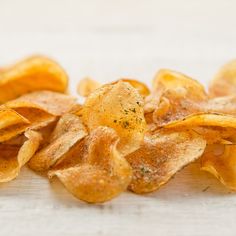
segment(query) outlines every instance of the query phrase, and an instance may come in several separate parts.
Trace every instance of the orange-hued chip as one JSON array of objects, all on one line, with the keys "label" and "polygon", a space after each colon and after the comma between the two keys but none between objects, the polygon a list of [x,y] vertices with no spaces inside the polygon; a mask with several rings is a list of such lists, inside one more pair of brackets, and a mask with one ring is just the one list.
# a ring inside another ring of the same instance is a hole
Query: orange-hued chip
[{"label": "orange-hued chip", "polygon": [[12,109],[8,108],[4,106],[0,107],[0,133],[1,131],[1,130],[10,126],[18,124],[27,124],[30,122],[26,118],[22,116]]},{"label": "orange-hued chip", "polygon": [[227,128],[236,128],[236,117],[228,115],[221,114],[215,113],[196,113],[198,114],[191,115],[186,117],[181,120],[174,121],[171,123],[165,126],[165,128],[172,128],[187,127],[208,126],[220,127]]},{"label": "orange-hued chip", "polygon": [[173,121],[180,120],[187,116],[191,114],[197,113],[202,111],[202,106],[207,100],[207,95],[205,91],[203,86],[196,81],[178,72],[163,69],[158,72],[153,82],[153,90],[149,96],[145,100],[145,104],[144,109],[145,113],[145,117],[149,116],[149,124],[159,127],[165,126]]},{"label": "orange-hued chip", "polygon": [[191,131],[162,131],[152,135],[146,136],[141,146],[138,150],[133,153],[129,154],[126,158],[130,164],[133,170],[133,175],[131,183],[129,186],[129,189],[137,193],[145,193],[154,191],[167,182],[175,173],[181,169],[186,165],[192,162],[201,156],[204,151],[206,144],[205,139],[200,135],[195,132]]},{"label": "orange-hued chip", "polygon": [[[2,130],[0,127],[0,142],[8,140],[24,132],[28,128],[32,129],[36,129],[39,127],[43,127],[57,119],[57,116],[63,115],[65,113],[70,111],[76,104],[75,98],[71,97],[71,96],[49,91],[38,91],[36,92],[30,93],[22,96],[14,100],[10,101],[5,104],[0,106],[0,119],[1,117],[1,110],[6,111],[2,115],[3,119],[0,123],[2,122]],[[23,122],[17,124],[16,119]]]},{"label": "orange-hued chip", "polygon": [[81,80],[80,81],[77,87],[77,93],[82,96],[85,97],[89,96],[93,91],[102,86],[103,85],[98,82],[88,77],[87,77]]},{"label": "orange-hued chip", "polygon": [[31,159],[29,163],[30,168],[36,171],[45,171],[49,169],[63,160],[63,159],[73,146],[82,140],[87,134],[87,132],[80,119],[78,116],[68,113],[61,117],[54,130],[49,140],[49,144],[42,149],[34,155]]},{"label": "orange-hued chip", "polygon": [[208,97],[203,86],[197,81],[179,72],[174,71],[166,69],[162,69],[160,70],[159,70],[155,77],[153,81],[153,87],[154,91],[159,89],[159,87],[163,86],[165,90],[172,89],[181,89],[183,95],[185,94],[192,100],[198,101],[200,100],[204,100]]},{"label": "orange-hued chip", "polygon": [[126,82],[118,81],[117,83],[104,85],[93,92],[86,100],[83,106],[82,110],[80,110],[79,115],[82,115],[82,120],[87,126],[90,131],[91,131],[100,126],[107,126],[115,129],[117,133],[120,138],[120,141],[117,148],[124,156],[138,149],[143,139],[144,133],[146,129],[146,123],[144,118],[143,109],[143,100],[141,96],[136,89],[133,88],[130,84]]},{"label": "orange-hued chip", "polygon": [[207,147],[201,159],[201,169],[209,172],[215,176],[217,178],[227,187],[235,191],[236,191],[236,145],[229,142],[227,143],[229,144],[217,144],[207,145]]},{"label": "orange-hued chip", "polygon": [[23,143],[22,145],[15,143],[14,145],[14,142],[5,144],[6,143],[1,143],[0,146],[0,182],[7,182],[12,180],[17,177],[19,173],[22,166],[25,165],[34,154],[38,148],[42,139],[40,133],[30,130],[32,131],[28,130],[24,135],[26,139]]},{"label": "orange-hued chip", "polygon": [[70,111],[76,104],[76,99],[72,96],[59,93],[50,91],[37,91],[22,96],[14,100],[8,102],[4,105],[12,109],[19,111],[19,109],[37,109],[45,112],[55,116],[59,116],[64,114]]},{"label": "orange-hued chip", "polygon": [[150,93],[150,91],[148,87],[143,83],[137,80],[125,78],[121,78],[120,80],[124,81],[122,82],[127,82],[131,85],[136,89],[137,89],[141,96],[142,95],[144,97],[148,96]]},{"label": "orange-hued chip", "polygon": [[99,127],[94,130],[91,133],[84,141],[83,145],[79,145],[71,155],[66,157],[73,160],[77,154],[76,160],[78,160],[77,164],[71,167],[67,167],[68,159],[58,165],[56,169],[49,172],[49,177],[57,176],[69,191],[76,197],[87,202],[94,203],[107,201],[115,197],[125,190],[130,182],[132,174],[131,168],[123,156],[118,152],[117,147],[119,140],[119,138],[113,129],[106,127]]},{"label": "orange-hued chip", "polygon": [[218,72],[211,82],[209,88],[209,95],[212,97],[217,97],[229,95],[236,95],[236,60],[233,60],[223,66]]},{"label": "orange-hued chip", "polygon": [[0,104],[5,102],[16,98],[26,93],[38,90],[49,90],[59,92],[65,92],[67,89],[67,83],[68,78],[64,70],[54,61],[45,57],[41,56],[34,56],[21,61],[13,66],[10,66],[0,71]]}]

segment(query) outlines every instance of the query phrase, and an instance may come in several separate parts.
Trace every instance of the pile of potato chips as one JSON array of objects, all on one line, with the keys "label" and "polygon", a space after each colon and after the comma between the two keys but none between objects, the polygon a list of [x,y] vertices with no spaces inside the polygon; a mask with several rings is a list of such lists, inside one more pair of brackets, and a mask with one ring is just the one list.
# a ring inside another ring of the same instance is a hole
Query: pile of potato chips
[{"label": "pile of potato chips", "polygon": [[56,177],[62,182],[66,189],[79,199],[92,203],[107,201],[117,196],[128,189],[136,193],[148,193],[156,190],[169,181],[174,174],[190,163],[196,160],[200,161],[201,169],[209,172],[217,178],[228,188],[236,191],[236,61],[232,61],[223,67],[211,82],[208,94],[201,84],[183,74],[169,70],[160,70],[154,78],[152,89],[148,89],[146,85],[138,81],[129,79],[121,79],[111,83],[103,85],[89,78],[82,79],[78,86],[78,93],[86,98],[84,104],[79,104],[76,99],[67,93],[68,77],[65,71],[55,62],[45,57],[39,56],[33,56],[14,65],[0,69],[0,182],[8,182],[17,177],[22,166],[27,165],[34,171],[47,173],[49,179]]}]

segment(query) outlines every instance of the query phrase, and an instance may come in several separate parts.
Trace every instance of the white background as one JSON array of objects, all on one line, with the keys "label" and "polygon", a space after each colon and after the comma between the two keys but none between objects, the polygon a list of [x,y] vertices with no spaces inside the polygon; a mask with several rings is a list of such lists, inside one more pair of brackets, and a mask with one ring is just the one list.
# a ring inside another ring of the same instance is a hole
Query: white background
[{"label": "white background", "polygon": [[[137,78],[149,84],[157,70],[164,67],[181,71],[200,81],[206,85],[220,66],[227,61],[236,57],[236,1],[232,0],[164,0],[109,0],[41,0],[37,1],[29,0],[0,0],[0,67],[26,56],[35,53],[45,54],[58,60],[69,73],[71,80],[71,91],[75,94],[75,88],[78,81],[86,75],[102,82],[108,82],[121,77],[132,77]],[[177,174],[175,178],[157,192],[149,195],[140,196],[129,193],[125,193],[113,201],[100,205],[89,205],[79,201],[66,192],[62,185],[56,181],[51,185],[46,179],[24,168],[18,179],[8,184],[2,184],[0,190],[0,235],[36,236],[43,235],[57,236],[86,235],[114,236],[121,235],[166,235],[170,236],[211,235],[236,235],[236,194],[231,193],[212,177],[206,173],[200,172],[197,164],[193,164]]]}]

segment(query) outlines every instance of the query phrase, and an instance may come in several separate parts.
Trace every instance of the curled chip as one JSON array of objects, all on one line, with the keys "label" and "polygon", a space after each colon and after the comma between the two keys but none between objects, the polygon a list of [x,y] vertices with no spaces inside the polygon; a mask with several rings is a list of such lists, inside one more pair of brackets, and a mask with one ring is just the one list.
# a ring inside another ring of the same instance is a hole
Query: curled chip
[{"label": "curled chip", "polygon": [[209,172],[215,176],[217,178],[227,187],[235,191],[236,189],[236,145],[229,142],[226,144],[215,144],[207,145],[207,147],[201,159],[201,169]]},{"label": "curled chip", "polygon": [[85,78],[81,80],[80,81],[77,87],[77,90],[78,94],[84,97],[86,97],[90,95],[93,91],[102,86],[100,83],[90,78],[86,78],[88,77]]},{"label": "curled chip", "polygon": [[205,114],[204,112],[203,114],[199,113],[200,114],[196,114],[188,116],[181,120],[174,121],[170,124],[166,125],[165,128],[171,128],[188,127],[207,126],[211,126],[229,128],[236,128],[236,117],[228,115],[213,113]]},{"label": "curled chip", "polygon": [[126,158],[130,164],[133,170],[133,175],[131,183],[129,186],[129,189],[137,193],[144,193],[151,192],[157,189],[168,181],[175,173],[181,169],[186,165],[192,162],[201,156],[204,151],[206,145],[206,141],[202,137],[196,133],[192,131],[163,131],[150,136],[146,136],[141,146],[138,150],[133,153],[129,154]]},{"label": "curled chip", "polygon": [[87,134],[86,130],[81,122],[79,117],[75,115],[68,113],[61,117],[54,130],[49,140],[49,144],[42,149],[34,155],[31,159],[29,163],[30,168],[36,171],[45,171],[62,161],[71,148],[84,138]]},{"label": "curled chip", "polygon": [[0,146],[0,182],[6,182],[10,181],[15,178],[16,178],[19,173],[22,166],[25,165],[34,154],[38,148],[42,139],[41,134],[34,131],[28,130],[24,135],[26,139],[23,143],[22,145],[17,142],[12,141],[8,143],[1,143]]},{"label": "curled chip", "polygon": [[[14,100],[8,102],[0,107],[0,119],[1,117],[1,109],[5,113],[2,113],[2,117],[5,116],[5,119],[2,120],[2,126],[8,126],[0,130],[0,142],[8,140],[24,132],[27,128],[36,129],[39,127],[47,126],[51,122],[55,121],[56,117],[70,111],[76,104],[75,99],[71,96],[49,91],[39,91],[31,93],[22,96]],[[19,123],[22,119],[22,122],[18,124],[17,123],[13,124],[17,120],[14,118],[15,121],[13,123],[13,116],[18,117]],[[10,126],[5,124],[9,124],[12,123]],[[1,126],[1,120],[0,123]]]},{"label": "curled chip", "polygon": [[67,88],[67,82],[68,78],[65,72],[57,63],[52,60],[42,56],[33,56],[22,61],[12,66],[6,68],[0,71],[0,104],[5,102],[16,98],[26,93],[38,90],[49,90],[59,92],[65,92]]},{"label": "curled chip", "polygon": [[1,130],[10,126],[18,124],[28,124],[29,122],[26,118],[22,116],[12,109],[9,108],[4,106],[0,106],[0,133],[1,131]]},{"label": "curled chip", "polygon": [[218,97],[228,95],[232,95],[236,93],[236,60],[233,60],[222,67],[211,82],[209,88],[209,95],[212,97]]},{"label": "curled chip", "polygon": [[37,109],[45,112],[55,116],[59,116],[64,114],[70,111],[76,104],[76,99],[70,95],[66,95],[55,92],[47,91],[37,91],[22,96],[14,100],[8,102],[4,105],[12,109],[19,111],[19,109]]},{"label": "curled chip", "polygon": [[83,122],[87,125],[88,129],[91,131],[100,126],[107,126],[113,128],[117,133],[120,138],[120,141],[117,148],[124,156],[132,152],[139,148],[141,142],[142,142],[144,134],[146,127],[146,123],[144,118],[143,109],[143,100],[141,96],[136,89],[133,88],[129,83],[118,81],[117,83],[104,85],[104,86],[94,91],[86,100],[81,111],[80,109],[79,116],[81,113]]},{"label": "curled chip", "polygon": [[126,82],[133,86],[134,88],[138,90],[139,94],[143,96],[144,97],[148,96],[150,93],[150,91],[148,87],[143,83],[137,80],[125,78],[121,78],[120,80],[124,82]]},{"label": "curled chip", "polygon": [[[196,81],[180,73],[168,70],[160,70],[157,74],[153,82],[153,90],[149,96],[145,100],[145,104],[144,109],[145,113],[145,117],[149,116],[149,124],[154,124],[158,127],[165,126],[173,121],[180,120],[189,115],[202,111],[202,105],[207,99],[207,95],[202,85]],[[151,115],[152,119],[150,120]]]},{"label": "curled chip", "polygon": [[203,86],[197,81],[181,73],[165,69],[161,69],[157,74],[154,79],[153,81],[153,85],[154,91],[159,89],[160,86],[164,86],[165,90],[178,88],[183,90],[183,94],[184,93],[192,100],[198,101],[200,100],[204,100],[208,97],[205,91]]},{"label": "curled chip", "polygon": [[56,168],[56,169],[49,172],[49,177],[57,176],[69,191],[76,197],[84,201],[92,203],[108,201],[118,195],[125,190],[130,182],[132,173],[130,166],[123,156],[117,151],[117,145],[119,141],[119,138],[113,129],[106,127],[99,127],[89,133],[91,134],[84,140],[83,145],[78,145],[75,149],[76,151],[66,158],[71,158],[73,163],[75,156],[78,161],[77,165],[71,167],[67,166],[68,161],[62,162]]}]

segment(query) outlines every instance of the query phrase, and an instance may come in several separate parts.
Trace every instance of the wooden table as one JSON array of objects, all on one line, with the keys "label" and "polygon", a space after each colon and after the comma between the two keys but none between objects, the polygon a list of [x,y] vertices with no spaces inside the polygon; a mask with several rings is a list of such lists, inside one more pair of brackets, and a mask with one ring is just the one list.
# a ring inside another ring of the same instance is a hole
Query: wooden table
[{"label": "wooden table", "polygon": [[[228,60],[236,57],[236,2],[232,0],[203,0],[155,1],[121,0],[117,1],[95,0],[77,1],[67,0],[42,0],[38,1],[22,0],[0,0],[0,64],[4,65],[15,60],[33,53],[39,53],[48,55],[58,60],[70,74],[71,92],[75,95],[75,88],[78,81],[85,76],[89,76],[102,82],[108,82],[121,77],[130,77],[137,78],[150,84],[153,77],[157,70],[164,67],[181,71],[197,79],[206,85],[220,66]],[[16,180],[0,186],[0,235],[35,236],[47,235],[54,236],[78,236],[97,235],[104,236],[133,235],[140,236],[165,235],[169,236],[230,235],[236,235],[236,194],[230,192],[211,176],[204,172],[200,172],[198,164],[194,163],[180,172],[165,186],[155,193],[141,196],[127,192],[114,200],[105,204],[97,205],[89,205],[79,201],[70,195],[59,182],[55,181],[51,184],[44,178],[25,168]]]}]

